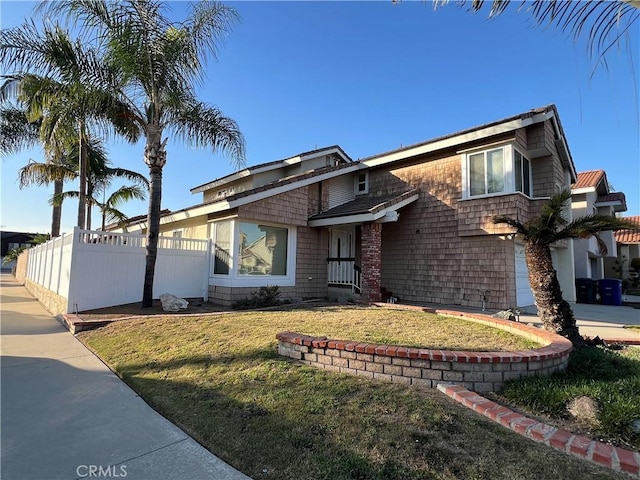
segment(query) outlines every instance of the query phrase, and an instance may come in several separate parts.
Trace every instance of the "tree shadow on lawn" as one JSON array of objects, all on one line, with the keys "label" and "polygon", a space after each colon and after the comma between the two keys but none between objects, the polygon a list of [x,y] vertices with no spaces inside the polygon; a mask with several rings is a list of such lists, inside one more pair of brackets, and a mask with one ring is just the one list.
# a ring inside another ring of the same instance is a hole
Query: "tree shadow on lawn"
[{"label": "tree shadow on lawn", "polygon": [[478,478],[506,479],[581,478],[590,473],[595,478],[619,478],[612,472],[554,451],[523,438],[461,407],[435,390],[424,390],[322,371],[280,358],[271,348],[265,348],[219,356],[187,356],[165,361],[122,365],[119,373],[150,405],[177,424],[212,452],[254,479],[355,479],[390,480]]}]

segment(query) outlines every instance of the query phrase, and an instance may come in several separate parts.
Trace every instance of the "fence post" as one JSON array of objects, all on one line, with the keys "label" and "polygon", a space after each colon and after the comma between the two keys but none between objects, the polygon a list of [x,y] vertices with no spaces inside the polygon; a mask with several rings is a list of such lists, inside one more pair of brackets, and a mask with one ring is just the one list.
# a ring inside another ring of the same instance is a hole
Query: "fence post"
[{"label": "fence post", "polygon": [[59,288],[60,290],[60,280],[62,276],[63,253],[65,236],[65,233],[61,233],[63,234],[59,237],[60,244],[58,268],[58,275],[56,289],[56,294],[60,293]]},{"label": "fence post", "polygon": [[207,239],[207,243],[206,256],[204,264],[204,288],[203,301],[206,302],[209,300],[209,278],[211,261],[212,247],[212,239]]}]

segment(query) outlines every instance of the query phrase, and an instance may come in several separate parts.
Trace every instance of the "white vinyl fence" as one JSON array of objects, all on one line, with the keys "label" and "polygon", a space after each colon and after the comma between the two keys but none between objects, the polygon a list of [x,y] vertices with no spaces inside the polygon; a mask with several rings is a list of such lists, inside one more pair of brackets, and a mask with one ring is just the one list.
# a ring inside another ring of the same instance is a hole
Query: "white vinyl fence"
[{"label": "white vinyl fence", "polygon": [[[67,312],[81,311],[141,301],[144,281],[146,247],[146,238],[141,235],[82,230],[76,227],[74,231],[33,248],[29,252],[26,278],[67,300]],[[157,299],[161,293],[171,293],[184,298],[202,297],[208,299],[208,268],[211,251],[209,240],[190,239],[169,237],[159,237],[155,272],[153,295]]]}]

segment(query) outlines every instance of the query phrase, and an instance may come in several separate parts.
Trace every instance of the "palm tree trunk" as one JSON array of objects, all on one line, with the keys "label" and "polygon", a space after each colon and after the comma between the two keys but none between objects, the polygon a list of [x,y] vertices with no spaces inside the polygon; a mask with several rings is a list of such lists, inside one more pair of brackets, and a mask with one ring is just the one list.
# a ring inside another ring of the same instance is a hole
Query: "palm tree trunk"
[{"label": "palm tree trunk", "polygon": [[538,245],[526,241],[525,246],[525,256],[529,274],[529,280],[534,296],[539,315],[542,320],[545,329],[566,337],[577,347],[585,344],[584,340],[580,334],[570,305],[563,298],[556,272],[553,266],[550,248],[545,245]]},{"label": "palm tree trunk", "polygon": [[79,138],[80,142],[79,167],[79,191],[78,219],[77,223],[79,228],[85,229],[86,223],[85,221],[86,217],[86,194],[87,172],[88,150],[86,142],[86,138],[84,132],[84,124],[81,123],[80,128],[80,134]]},{"label": "palm tree trunk", "polygon": [[166,153],[164,149],[164,143],[161,143],[161,130],[153,134],[149,134],[145,151],[145,162],[149,167],[149,207],[147,220],[145,280],[143,290],[142,308],[148,308],[152,306],[153,296],[153,288],[158,241],[160,226],[160,218],[162,191],[162,172],[166,159]]},{"label": "palm tree trunk", "polygon": [[[52,209],[52,214],[51,237],[54,238],[60,236],[60,231],[62,208],[61,204],[57,206],[55,204]],[[63,180],[54,180],[54,196],[60,196],[63,191]]]},{"label": "palm tree trunk", "polygon": [[87,182],[86,205],[86,229],[91,231],[92,225],[92,208],[93,190],[93,186],[90,181]]}]

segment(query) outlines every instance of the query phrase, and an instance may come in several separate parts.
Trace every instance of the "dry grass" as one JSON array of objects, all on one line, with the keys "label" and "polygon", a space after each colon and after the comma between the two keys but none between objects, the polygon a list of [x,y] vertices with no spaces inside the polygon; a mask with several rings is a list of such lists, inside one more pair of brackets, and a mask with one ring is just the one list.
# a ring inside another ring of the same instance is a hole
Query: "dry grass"
[{"label": "dry grass", "polygon": [[[274,334],[285,329],[342,337],[359,334],[389,337],[397,328],[412,329],[405,311],[395,320],[389,310],[343,309],[318,309],[304,314],[291,311],[235,314],[196,318],[172,317],[117,322],[101,329],[78,335],[151,405],[180,426],[219,457],[255,479],[303,480],[308,479],[416,480],[421,479],[541,479],[623,478],[608,470],[552,450],[513,433],[468,410],[433,389],[420,389],[327,372],[300,365],[277,355]],[[466,339],[476,336],[470,330],[478,325],[466,323]],[[433,321],[422,318],[422,327]]]}]

